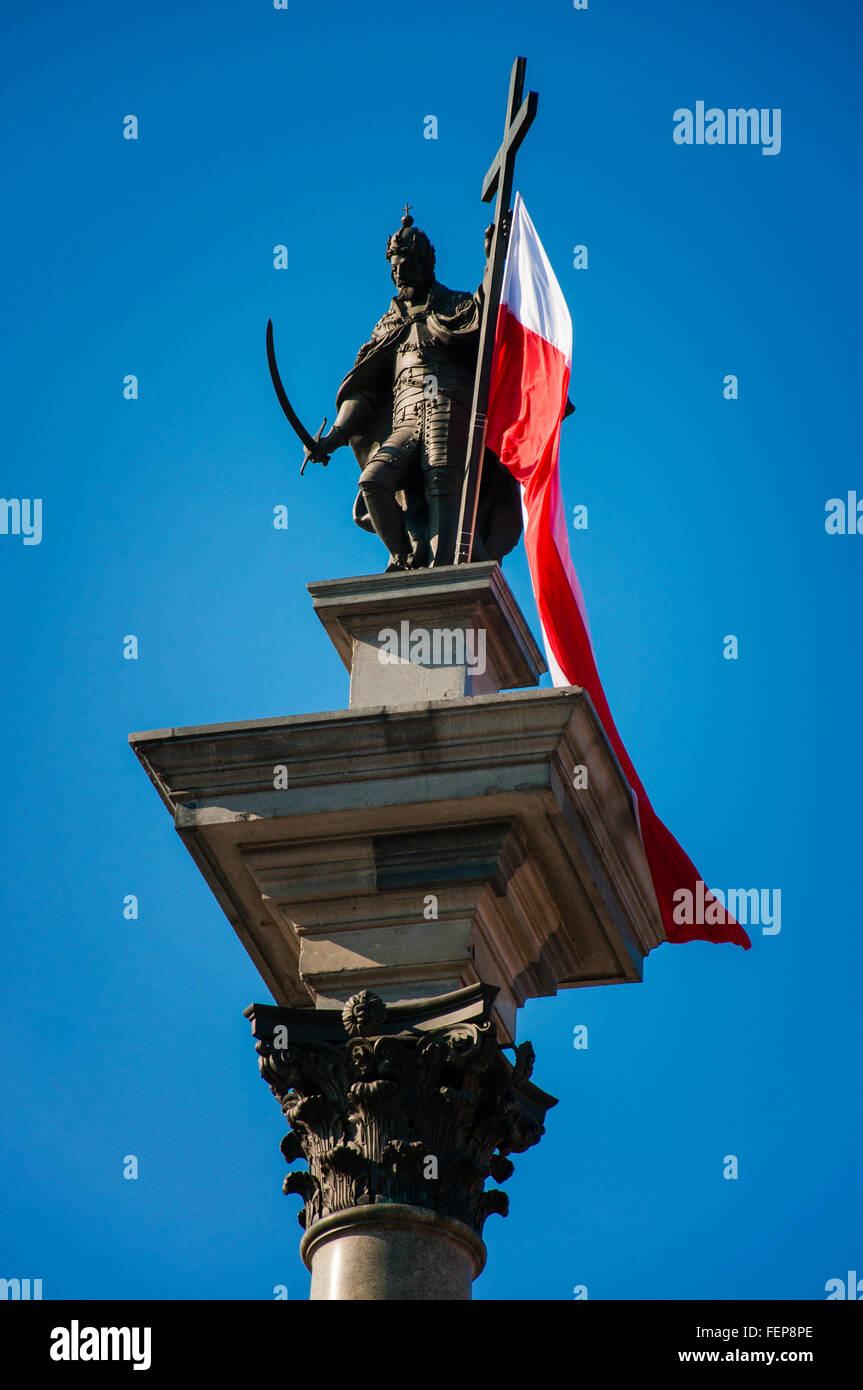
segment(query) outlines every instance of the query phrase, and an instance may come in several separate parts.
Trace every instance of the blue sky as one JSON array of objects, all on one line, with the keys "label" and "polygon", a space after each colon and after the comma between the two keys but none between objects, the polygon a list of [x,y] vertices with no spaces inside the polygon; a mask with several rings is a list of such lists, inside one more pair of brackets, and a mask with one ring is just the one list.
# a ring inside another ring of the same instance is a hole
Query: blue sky
[{"label": "blue sky", "polygon": [[[4,14],[4,383],[2,496],[43,499],[42,543],[0,533],[3,613],[0,749],[4,778],[0,1277],[42,1277],[45,1298],[271,1298],[275,1284],[306,1297],[293,1199],[281,1196],[283,1119],[258,1073],[243,1007],[268,995],[126,743],[128,731],[344,708],[347,676],[311,609],[306,581],[380,570],[384,552],[350,521],[356,466],[345,452],[299,479],[300,452],[273,397],[264,354],[264,325],[273,315],[283,377],[311,428],[332,412],[335,388],[390,298],[384,248],[406,198],[437,248],[440,279],[472,290],[482,271],[482,178],[500,139],[509,65],[522,52],[541,103],[515,177],[567,297],[575,328],[572,417],[564,427],[561,463],[567,505],[588,505],[589,529],[570,535],[605,686],[618,726],[655,806],[713,886],[781,889],[781,933],[753,936],[753,948],[665,945],[648,959],[642,985],[561,993],[522,1010],[519,1036],[535,1043],[537,1083],[560,1098],[540,1147],[517,1158],[509,1218],[488,1221],[489,1264],[476,1298],[567,1299],[583,1284],[592,1298],[823,1298],[826,1280],[861,1266],[858,935],[862,535],[827,536],[825,502],[859,490],[861,13],[849,3],[612,3],[384,4],[177,3],[101,4]],[[674,144],[673,111],[697,103],[782,110],[782,149]],[[507,580],[537,628],[523,551],[505,561]],[[139,920],[123,920],[123,897],[139,896]],[[138,115],[138,141],[122,139],[125,115]],[[123,660],[123,636],[134,633],[140,659]],[[272,528],[275,505],[288,506],[288,531]],[[588,1050],[572,1048],[575,1025],[588,1025]],[[738,376],[739,400],[723,399],[723,378]],[[739,637],[738,660],[722,658],[726,634]],[[128,1153],[139,1157],[138,1181],[121,1176]],[[126,374],[139,377],[139,399],[123,399]],[[289,269],[273,269],[273,246],[284,243]],[[572,267],[577,244],[588,246],[588,270]],[[438,140],[422,135],[427,114],[438,116]]]}]

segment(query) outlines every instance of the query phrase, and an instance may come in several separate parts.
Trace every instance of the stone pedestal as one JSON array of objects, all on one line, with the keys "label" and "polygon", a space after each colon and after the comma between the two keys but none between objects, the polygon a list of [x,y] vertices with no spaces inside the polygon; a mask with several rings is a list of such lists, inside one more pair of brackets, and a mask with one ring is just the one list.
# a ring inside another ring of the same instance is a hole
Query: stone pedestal
[{"label": "stone pedestal", "polygon": [[[496,1017],[502,1039],[514,1040],[516,1011],[526,1000],[567,987],[639,980],[647,951],[665,939],[628,785],[586,693],[578,688],[429,698],[447,683],[462,691],[472,682],[465,640],[461,666],[435,666],[435,632],[483,632],[487,677],[492,685],[537,682],[542,660],[496,564],[311,584],[317,611],[344,660],[352,663],[352,707],[345,711],[132,735],[132,745],[175,818],[175,825],[278,1003],[290,1006],[334,1006],[365,986],[396,1004],[483,980],[497,987]],[[403,665],[390,666],[381,632],[398,632],[403,621],[413,635],[426,633],[428,664],[410,659],[411,638]],[[375,698],[377,679],[389,703],[354,703]],[[434,615],[440,608],[451,628],[434,627]]]},{"label": "stone pedestal", "polygon": [[317,613],[350,674],[350,708],[389,705],[490,694],[503,690],[535,686],[547,666],[496,562],[325,581],[307,585]]}]

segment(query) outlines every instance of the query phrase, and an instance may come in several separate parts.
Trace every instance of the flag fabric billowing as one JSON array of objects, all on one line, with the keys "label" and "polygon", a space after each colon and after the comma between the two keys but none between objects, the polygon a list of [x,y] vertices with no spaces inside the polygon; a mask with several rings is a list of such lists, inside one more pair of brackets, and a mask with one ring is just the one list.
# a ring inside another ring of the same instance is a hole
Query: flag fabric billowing
[{"label": "flag fabric billowing", "polygon": [[[514,204],[497,326],[488,407],[486,443],[521,485],[525,527],[525,544],[550,673],[556,687],[579,685],[587,691],[628,780],[666,936],[671,941],[705,940],[751,946],[746,932],[704,886],[694,865],[656,814],[617,731],[598,674],[583,596],[570,554],[558,463],[560,426],[566,406],[572,356],[572,326],[565,300],[519,193]],[[678,890],[688,890],[690,904],[708,905],[698,914],[679,910],[687,898]],[[678,918],[701,915],[705,921],[675,921],[675,905]]]}]

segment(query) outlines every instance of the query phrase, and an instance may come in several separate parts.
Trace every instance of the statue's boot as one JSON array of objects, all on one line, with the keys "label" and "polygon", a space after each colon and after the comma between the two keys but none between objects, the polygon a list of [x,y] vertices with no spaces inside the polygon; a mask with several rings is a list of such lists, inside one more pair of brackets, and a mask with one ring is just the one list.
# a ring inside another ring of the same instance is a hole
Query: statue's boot
[{"label": "statue's boot", "polygon": [[429,533],[431,556],[429,567],[452,565],[455,561],[455,555],[460,507],[460,495],[456,493],[430,494],[427,499],[429,511]]},{"label": "statue's boot", "polygon": [[393,494],[383,489],[372,487],[361,487],[368,512],[376,533],[390,552],[391,562],[386,571],[405,568],[412,549],[404,524],[404,513]]},{"label": "statue's boot", "polygon": [[418,569],[427,567],[430,557],[428,542],[428,512],[424,494],[416,491],[406,492],[407,505],[404,512],[404,523],[409,543],[408,569]]}]

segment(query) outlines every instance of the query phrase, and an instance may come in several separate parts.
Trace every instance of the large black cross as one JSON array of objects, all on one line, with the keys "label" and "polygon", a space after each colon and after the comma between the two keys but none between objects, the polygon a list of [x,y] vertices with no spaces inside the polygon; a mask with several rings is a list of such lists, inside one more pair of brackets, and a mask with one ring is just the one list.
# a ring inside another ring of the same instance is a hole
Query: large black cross
[{"label": "large black cross", "polygon": [[503,141],[483,181],[482,200],[487,203],[497,193],[491,246],[485,273],[484,287],[485,291],[472,405],[465,480],[463,490],[455,564],[467,564],[471,557],[485,446],[488,398],[494,343],[506,253],[505,218],[510,209],[516,153],[536,115],[539,95],[531,91],[523,101],[523,91],[526,59],[518,56],[512,68]]}]

